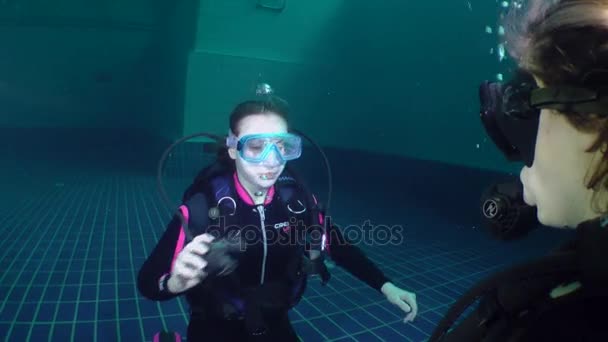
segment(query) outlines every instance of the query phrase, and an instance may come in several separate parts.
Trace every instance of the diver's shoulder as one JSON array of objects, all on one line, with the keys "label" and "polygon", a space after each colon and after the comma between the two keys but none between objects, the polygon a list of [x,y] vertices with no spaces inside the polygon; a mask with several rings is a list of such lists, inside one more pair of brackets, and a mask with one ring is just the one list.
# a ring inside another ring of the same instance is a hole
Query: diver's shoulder
[{"label": "diver's shoulder", "polygon": [[581,337],[585,341],[608,341],[608,326],[605,322],[605,313],[608,302],[608,296],[598,296],[582,297],[574,293],[559,299],[552,310],[547,310],[535,323],[531,325],[525,341],[538,341],[542,340],[553,341],[581,341]]},{"label": "diver's shoulder", "polygon": [[208,202],[207,197],[207,196],[204,191],[197,191],[193,193],[187,198],[183,200],[183,205],[190,207],[202,204],[206,204]]}]

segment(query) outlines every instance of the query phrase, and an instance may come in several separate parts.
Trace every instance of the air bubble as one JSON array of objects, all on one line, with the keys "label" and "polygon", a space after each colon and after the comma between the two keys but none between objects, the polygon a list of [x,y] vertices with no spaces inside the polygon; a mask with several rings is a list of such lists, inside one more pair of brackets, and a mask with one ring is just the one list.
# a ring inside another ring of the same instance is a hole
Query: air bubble
[{"label": "air bubble", "polygon": [[502,43],[498,45],[498,53],[499,61],[502,61],[505,57],[505,48],[503,44]]},{"label": "air bubble", "polygon": [[261,83],[256,86],[256,95],[269,95],[273,94],[273,90],[271,86],[269,84],[265,83]]}]

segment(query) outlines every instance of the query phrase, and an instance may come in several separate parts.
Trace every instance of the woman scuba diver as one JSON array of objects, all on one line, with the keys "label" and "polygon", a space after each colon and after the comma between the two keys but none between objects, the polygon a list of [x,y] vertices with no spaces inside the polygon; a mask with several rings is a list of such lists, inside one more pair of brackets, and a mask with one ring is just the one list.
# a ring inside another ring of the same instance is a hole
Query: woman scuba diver
[{"label": "woman scuba diver", "polygon": [[323,253],[328,252],[335,263],[386,296],[387,300],[407,312],[405,322],[413,320],[417,312],[415,295],[397,287],[369,260],[359,248],[347,241],[335,225],[328,224],[313,195],[302,185],[286,164],[300,156],[302,147],[301,138],[290,132],[287,121],[287,107],[279,98],[272,97],[264,100],[243,102],[235,108],[230,117],[230,131],[216,165],[202,171],[184,194],[182,204],[154,249],[141,267],[138,278],[138,287],[143,296],[152,300],[168,300],[183,294],[191,305],[187,341],[298,341],[287,312],[296,305],[304,292],[307,275],[320,275],[324,285],[331,276],[323,263]]}]

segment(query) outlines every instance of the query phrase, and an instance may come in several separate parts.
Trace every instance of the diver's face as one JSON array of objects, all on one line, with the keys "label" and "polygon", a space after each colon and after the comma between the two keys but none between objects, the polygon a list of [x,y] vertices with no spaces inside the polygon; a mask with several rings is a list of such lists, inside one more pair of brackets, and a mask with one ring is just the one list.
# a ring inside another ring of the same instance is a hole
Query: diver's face
[{"label": "diver's face", "polygon": [[[598,216],[592,210],[591,202],[593,191],[586,187],[589,174],[589,170],[593,171],[599,154],[586,152],[596,138],[596,134],[582,133],[570,124],[564,115],[549,109],[543,109],[540,115],[539,126],[536,143],[534,164],[529,168],[525,166],[521,172],[520,177],[524,187],[524,200],[529,205],[537,206],[538,218],[542,224],[554,227],[575,227],[580,223]],[[537,79],[538,86],[543,87],[542,82]]]},{"label": "diver's face", "polygon": [[[250,190],[256,191],[270,188],[276,181],[284,169],[285,165],[276,154],[273,150],[266,160],[260,163],[252,163],[247,161],[242,158],[236,149],[232,148],[228,150],[231,158],[235,160],[237,172],[240,180],[246,188],[255,188]],[[260,114],[251,115],[241,120],[239,124],[239,139],[244,136],[254,134],[283,133],[287,133],[288,129],[287,124],[284,119],[277,115],[272,113]]]}]

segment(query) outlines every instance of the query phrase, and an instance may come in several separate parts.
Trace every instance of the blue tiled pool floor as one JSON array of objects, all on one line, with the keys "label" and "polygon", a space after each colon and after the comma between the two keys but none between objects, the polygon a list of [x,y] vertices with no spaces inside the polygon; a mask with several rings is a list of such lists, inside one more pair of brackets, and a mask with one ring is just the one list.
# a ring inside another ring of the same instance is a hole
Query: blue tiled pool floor
[{"label": "blue tiled pool floor", "polygon": [[[162,329],[178,331],[185,336],[187,321],[187,306],[182,298],[161,303],[147,301],[137,293],[135,282],[138,269],[164,229],[170,213],[158,197],[154,177],[134,175],[107,175],[68,172],[42,178],[31,178],[16,171],[13,182],[5,182],[0,204],[0,237],[0,335],[11,341],[150,341],[154,333]],[[303,300],[291,313],[293,324],[303,341],[424,341],[452,302],[476,281],[492,272],[523,258],[538,253],[539,246],[546,250],[554,242],[538,233],[525,242],[514,244],[501,244],[488,239],[474,227],[453,224],[430,208],[416,207],[416,203],[379,201],[368,216],[382,224],[404,225],[404,239],[400,245],[360,246],[398,286],[416,293],[420,312],[414,324],[402,324],[403,314],[380,294],[338,267],[332,268],[333,280],[324,288],[313,279]],[[350,193],[335,193],[334,215],[343,224],[355,223],[369,204]]]}]

